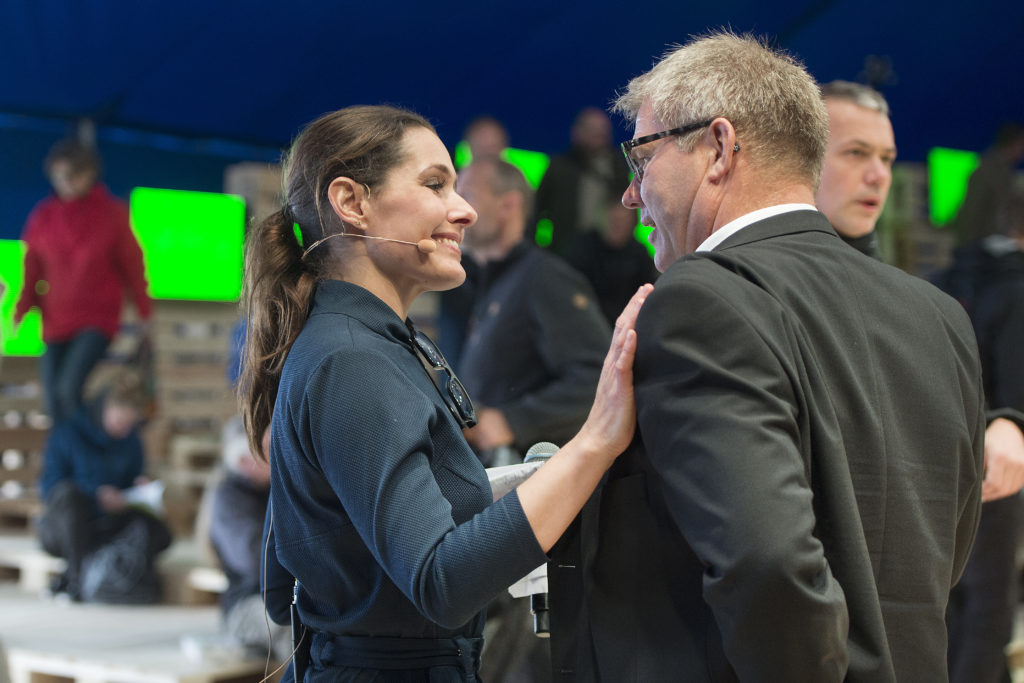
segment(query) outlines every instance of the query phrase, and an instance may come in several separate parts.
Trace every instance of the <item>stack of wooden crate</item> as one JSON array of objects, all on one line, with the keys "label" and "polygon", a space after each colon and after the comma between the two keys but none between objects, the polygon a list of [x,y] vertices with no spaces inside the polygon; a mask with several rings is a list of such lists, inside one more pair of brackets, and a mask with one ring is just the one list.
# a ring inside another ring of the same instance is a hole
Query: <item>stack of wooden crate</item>
[{"label": "stack of wooden crate", "polygon": [[238,306],[234,302],[158,301],[155,305],[152,328],[156,397],[156,414],[147,426],[147,445],[151,468],[166,484],[165,503],[169,523],[177,536],[191,534],[202,493],[220,462],[220,433],[225,422],[237,413],[237,402],[227,377],[232,331],[238,319]]},{"label": "stack of wooden crate", "polygon": [[38,377],[38,359],[26,357],[2,357],[0,361],[0,532],[22,534],[30,532],[35,518],[41,509],[37,488],[37,484],[42,465],[42,455],[49,429],[49,420],[43,416],[41,406],[41,387]]},{"label": "stack of wooden crate", "polygon": [[226,167],[224,178],[224,191],[245,198],[248,220],[259,221],[278,210],[282,203],[282,186],[281,169],[279,165],[253,162],[243,162]]}]

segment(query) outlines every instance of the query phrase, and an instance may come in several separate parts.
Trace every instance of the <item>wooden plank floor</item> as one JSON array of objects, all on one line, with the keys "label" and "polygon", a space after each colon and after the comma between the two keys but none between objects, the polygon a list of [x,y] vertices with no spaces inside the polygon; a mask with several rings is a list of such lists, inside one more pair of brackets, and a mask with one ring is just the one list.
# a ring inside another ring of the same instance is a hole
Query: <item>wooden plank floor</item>
[{"label": "wooden plank floor", "polygon": [[[38,680],[71,680],[80,682],[155,683],[211,683],[215,681],[260,681],[265,663],[249,656],[222,636],[217,606],[117,606],[65,603],[22,591],[13,584],[0,584],[0,644],[5,652],[12,683],[25,683]],[[62,677],[50,679],[43,675]]]}]

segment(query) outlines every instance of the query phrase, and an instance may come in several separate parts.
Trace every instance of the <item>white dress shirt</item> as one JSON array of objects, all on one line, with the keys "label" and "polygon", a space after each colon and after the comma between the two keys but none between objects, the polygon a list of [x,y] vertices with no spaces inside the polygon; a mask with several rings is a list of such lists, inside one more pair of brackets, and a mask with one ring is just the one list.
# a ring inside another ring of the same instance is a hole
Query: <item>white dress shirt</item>
[{"label": "white dress shirt", "polygon": [[758,221],[774,216],[789,212],[805,210],[818,211],[814,205],[801,203],[789,203],[762,208],[746,214],[726,224],[706,238],[695,251],[711,251],[729,237],[744,228]]}]

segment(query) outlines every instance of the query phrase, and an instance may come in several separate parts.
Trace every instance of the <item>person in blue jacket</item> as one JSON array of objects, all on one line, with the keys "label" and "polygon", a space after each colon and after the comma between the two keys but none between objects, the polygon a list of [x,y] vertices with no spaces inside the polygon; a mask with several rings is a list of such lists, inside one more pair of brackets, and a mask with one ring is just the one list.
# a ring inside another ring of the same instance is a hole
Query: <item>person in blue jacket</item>
[{"label": "person in blue jacket", "polygon": [[125,490],[149,481],[145,475],[144,450],[138,429],[148,399],[141,376],[129,370],[114,375],[96,398],[82,407],[69,419],[54,426],[45,446],[43,467],[39,487],[46,508],[36,528],[42,546],[48,553],[67,560],[66,571],[51,586],[53,592],[66,593],[73,601],[81,598],[81,573],[83,561],[90,554],[109,542],[137,518],[145,526],[154,554],[170,544],[170,534],[163,522],[146,512],[131,506],[125,496]]},{"label": "person in blue jacket", "polygon": [[[295,581],[297,612],[311,646],[304,681],[477,681],[484,608],[493,597],[546,560],[546,552],[569,525],[610,464],[631,441],[635,423],[632,389],[635,317],[649,288],[641,288],[618,321],[590,415],[578,434],[519,488],[494,502],[485,470],[461,432],[476,421],[470,399],[432,341],[407,318],[414,299],[422,293],[456,287],[464,280],[460,243],[477,214],[455,191],[456,174],[447,150],[428,121],[411,112],[384,106],[357,106],[326,114],[309,125],[294,142],[285,161],[284,206],[248,233],[244,278],[249,330],[240,387],[243,416],[253,452],[269,458],[272,473],[264,578],[269,614],[286,624]],[[270,454],[254,439],[271,424]]]}]

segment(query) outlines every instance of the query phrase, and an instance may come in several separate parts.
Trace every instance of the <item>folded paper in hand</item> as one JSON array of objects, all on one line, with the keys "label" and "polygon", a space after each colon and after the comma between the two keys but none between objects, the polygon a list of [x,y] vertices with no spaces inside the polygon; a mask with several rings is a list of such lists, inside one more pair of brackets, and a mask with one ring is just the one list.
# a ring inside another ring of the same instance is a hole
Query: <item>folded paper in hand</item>
[{"label": "folded paper in hand", "polygon": [[531,462],[490,468],[486,470],[492,489],[493,500],[497,500],[522,483],[541,467],[544,462]]},{"label": "folded paper in hand", "polygon": [[[543,465],[544,460],[492,468],[486,469],[492,490],[493,500],[497,500],[526,480]],[[538,567],[508,588],[509,593],[516,598],[526,597],[534,594],[547,592],[547,564]]]},{"label": "folded paper in hand", "polygon": [[165,486],[161,480],[154,480],[147,483],[131,487],[122,491],[126,504],[146,510],[157,516],[161,516],[163,512],[163,497]]}]

